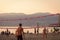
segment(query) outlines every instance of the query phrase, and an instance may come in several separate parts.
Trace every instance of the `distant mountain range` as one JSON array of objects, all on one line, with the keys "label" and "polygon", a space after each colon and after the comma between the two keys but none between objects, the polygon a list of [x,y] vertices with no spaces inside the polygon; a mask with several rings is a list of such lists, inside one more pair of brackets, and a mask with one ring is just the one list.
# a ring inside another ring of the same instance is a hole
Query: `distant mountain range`
[{"label": "distant mountain range", "polygon": [[[18,25],[19,23],[22,23],[23,24],[23,26],[36,26],[37,23],[39,23],[39,25],[41,25],[42,26],[43,25],[44,26],[44,25],[54,24],[54,23],[58,23],[58,15],[55,15],[55,16],[48,16],[43,18],[38,18],[38,17],[40,17],[40,16],[51,15],[50,13],[35,13],[35,14],[27,15],[23,13],[3,13],[3,14],[0,14],[0,26],[15,26]],[[26,20],[16,20],[16,19],[25,19],[25,18],[32,18],[28,20],[26,19]],[[14,21],[8,21],[8,20],[12,20],[15,19]],[[7,20],[7,21],[1,21],[1,20]],[[37,18],[36,18],[37,17]]]}]

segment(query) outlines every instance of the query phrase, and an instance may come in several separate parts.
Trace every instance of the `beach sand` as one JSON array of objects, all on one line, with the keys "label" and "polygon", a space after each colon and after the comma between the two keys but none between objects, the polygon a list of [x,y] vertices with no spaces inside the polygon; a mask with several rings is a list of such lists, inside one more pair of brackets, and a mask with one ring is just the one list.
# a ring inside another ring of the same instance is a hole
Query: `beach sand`
[{"label": "beach sand", "polygon": [[[60,40],[60,32],[59,34],[55,33],[49,33],[48,35],[47,33],[47,37],[48,38],[44,39],[42,34],[24,34],[23,36],[23,40]],[[14,35],[8,35],[10,36],[6,35],[0,35],[0,40],[16,40],[16,36]]]}]

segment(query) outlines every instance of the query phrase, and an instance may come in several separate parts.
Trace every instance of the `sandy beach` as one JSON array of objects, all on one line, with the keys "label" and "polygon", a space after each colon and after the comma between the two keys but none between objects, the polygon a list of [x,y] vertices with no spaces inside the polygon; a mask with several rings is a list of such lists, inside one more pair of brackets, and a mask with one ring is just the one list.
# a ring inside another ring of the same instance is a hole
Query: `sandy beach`
[{"label": "sandy beach", "polygon": [[[23,40],[60,40],[60,32],[59,34],[55,33],[49,33],[48,35],[47,33],[47,37],[48,38],[44,39],[42,34],[24,34],[23,36]],[[15,35],[8,35],[10,36],[4,35],[0,35],[0,40],[17,40]]]}]

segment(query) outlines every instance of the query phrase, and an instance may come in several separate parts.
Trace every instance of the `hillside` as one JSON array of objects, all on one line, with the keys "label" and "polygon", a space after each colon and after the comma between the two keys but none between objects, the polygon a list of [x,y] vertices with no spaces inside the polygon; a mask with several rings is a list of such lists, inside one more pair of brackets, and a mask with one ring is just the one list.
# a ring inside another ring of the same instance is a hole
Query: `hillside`
[{"label": "hillside", "polygon": [[[38,23],[39,23],[39,25],[43,26],[41,25],[47,25],[51,24],[58,23],[58,16],[57,15],[53,16],[49,16],[42,18],[35,18],[38,17],[48,15],[50,15],[50,13],[37,13],[29,15],[27,15],[23,13],[19,14],[21,13],[7,13],[3,14],[0,14],[0,20],[12,20],[14,21],[0,21],[0,26],[4,26],[2,25],[7,26],[14,26],[20,24],[18,23],[22,23],[24,27],[25,26],[34,26]],[[16,20],[17,19],[25,19],[26,18],[32,18],[34,19],[26,20]],[[14,20],[12,19],[16,19]]]}]

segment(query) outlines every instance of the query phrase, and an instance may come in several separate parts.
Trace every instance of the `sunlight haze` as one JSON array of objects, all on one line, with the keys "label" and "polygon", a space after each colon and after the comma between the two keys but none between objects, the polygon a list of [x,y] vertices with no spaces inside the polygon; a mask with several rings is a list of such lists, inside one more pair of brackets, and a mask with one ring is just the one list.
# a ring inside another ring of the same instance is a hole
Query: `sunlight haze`
[{"label": "sunlight haze", "polygon": [[45,12],[56,13],[60,13],[60,0],[0,0],[0,13],[19,13],[32,14],[38,12]]}]

